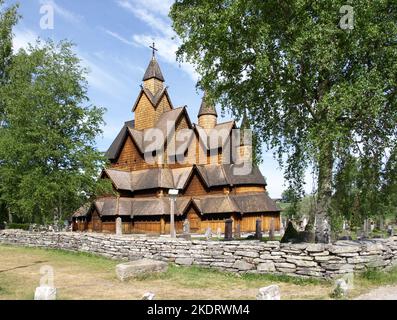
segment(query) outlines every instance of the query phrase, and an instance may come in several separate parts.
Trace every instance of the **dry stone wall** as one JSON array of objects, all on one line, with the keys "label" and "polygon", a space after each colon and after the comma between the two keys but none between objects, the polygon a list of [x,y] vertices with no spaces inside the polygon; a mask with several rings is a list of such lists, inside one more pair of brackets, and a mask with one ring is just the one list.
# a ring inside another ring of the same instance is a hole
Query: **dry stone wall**
[{"label": "dry stone wall", "polygon": [[37,233],[15,230],[0,231],[0,244],[6,244],[59,249],[96,254],[114,259],[125,260],[134,260],[142,258],[146,258],[174,263],[178,265],[189,266],[194,265],[219,269],[225,271],[243,273],[268,273],[307,277],[324,278],[333,278],[348,273],[361,271],[369,267],[376,267],[382,269],[386,269],[397,265],[397,237],[360,242],[346,241],[340,241],[332,245],[314,244],[281,244],[277,242],[241,241],[202,241],[198,240],[188,241],[180,239],[154,238],[142,236],[122,236],[87,233],[51,233],[47,232]]}]

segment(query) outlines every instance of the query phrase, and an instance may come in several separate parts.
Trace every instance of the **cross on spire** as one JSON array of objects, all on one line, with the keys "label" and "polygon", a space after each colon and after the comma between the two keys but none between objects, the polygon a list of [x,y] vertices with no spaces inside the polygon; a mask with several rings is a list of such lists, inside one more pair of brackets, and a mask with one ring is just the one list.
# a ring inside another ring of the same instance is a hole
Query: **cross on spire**
[{"label": "cross on spire", "polygon": [[155,47],[155,42],[153,42],[152,46],[149,47],[151,48],[153,52],[152,53],[153,57],[155,57],[155,53],[159,50],[156,48]]}]

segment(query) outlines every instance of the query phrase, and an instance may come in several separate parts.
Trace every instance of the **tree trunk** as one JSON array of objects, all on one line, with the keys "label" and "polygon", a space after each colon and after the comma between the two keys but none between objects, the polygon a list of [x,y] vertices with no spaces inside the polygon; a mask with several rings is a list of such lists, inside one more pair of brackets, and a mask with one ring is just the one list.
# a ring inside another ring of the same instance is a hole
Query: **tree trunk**
[{"label": "tree trunk", "polygon": [[13,222],[13,216],[10,209],[8,208],[7,207],[8,215],[8,221],[11,225]]},{"label": "tree trunk", "polygon": [[320,150],[319,161],[318,190],[316,207],[315,214],[315,241],[318,243],[330,243],[330,229],[329,218],[328,213],[330,206],[332,191],[332,179],[333,157],[333,152],[332,143],[328,143]]}]

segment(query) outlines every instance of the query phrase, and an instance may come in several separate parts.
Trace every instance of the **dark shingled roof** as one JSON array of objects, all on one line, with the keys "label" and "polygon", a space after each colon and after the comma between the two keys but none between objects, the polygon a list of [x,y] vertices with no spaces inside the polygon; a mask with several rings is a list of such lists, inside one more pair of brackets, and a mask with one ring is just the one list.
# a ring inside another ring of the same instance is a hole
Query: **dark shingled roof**
[{"label": "dark shingled roof", "polygon": [[146,71],[144,75],[143,80],[144,81],[148,80],[152,78],[155,78],[159,80],[164,82],[164,78],[161,71],[158,63],[155,57],[153,56]]},{"label": "dark shingled roof", "polygon": [[113,142],[110,147],[105,154],[105,155],[109,160],[113,160],[117,158],[119,154],[121,145],[122,145],[127,135],[128,131],[128,129],[132,129],[133,130],[135,123],[133,119],[132,121],[127,121],[122,128]]},{"label": "dark shingled roof", "polygon": [[192,167],[188,168],[175,169],[161,168],[157,168],[130,172],[111,169],[104,170],[104,174],[110,178],[117,190],[136,191],[154,189],[162,188],[167,189],[184,189],[193,169]]},{"label": "dark shingled roof", "polygon": [[197,166],[198,171],[208,187],[224,186],[229,185],[233,186],[240,185],[260,185],[267,186],[266,181],[260,171],[258,167],[254,165],[250,168],[246,169],[241,165],[226,164],[222,165],[207,165]]},{"label": "dark shingled roof", "polygon": [[229,213],[237,213],[240,211],[231,197],[227,195],[222,195],[220,196],[209,196],[201,198],[193,198],[193,201],[199,209],[202,214],[206,214]]},{"label": "dark shingled roof", "polygon": [[[163,188],[166,189],[175,189],[184,190],[187,186],[189,179],[193,173],[194,167],[188,167],[184,168],[173,169],[167,168],[158,168],[134,171],[131,172],[113,169],[105,169],[102,174],[107,176],[118,190],[136,191]],[[257,166],[253,166],[248,174],[239,175],[241,169],[241,173],[247,173],[236,165],[224,165],[204,165],[195,167],[198,173],[204,181],[207,187],[233,186],[246,185],[255,185],[266,186],[266,182]]]},{"label": "dark shingled roof", "polygon": [[[129,134],[135,143],[138,149],[142,153],[150,153],[157,150],[161,150],[165,143],[170,140],[173,127],[168,124],[172,123],[176,124],[183,114],[185,115],[190,129],[192,126],[186,110],[186,105],[185,107],[181,107],[165,112],[162,114],[154,127],[150,129],[140,130],[133,129],[134,121],[126,122],[125,124],[108,150],[105,155],[107,156],[109,160],[115,160],[118,156],[125,140],[128,134]],[[171,156],[184,154],[194,137],[194,133],[190,131],[186,141],[175,141],[175,150],[169,150],[168,156]],[[150,140],[145,142],[145,134],[150,133],[151,129],[156,129],[160,129],[166,139],[163,141],[156,140],[157,144]]]},{"label": "dark shingled roof", "polygon": [[201,106],[199,112],[198,117],[205,115],[213,115],[217,117],[218,115],[216,109],[212,104],[207,101],[207,96],[205,93],[203,98]]},{"label": "dark shingled roof", "polygon": [[281,210],[273,200],[269,197],[267,193],[247,193],[245,194],[233,195],[231,196],[236,204],[239,208],[242,214],[247,213],[272,212],[280,212]]}]

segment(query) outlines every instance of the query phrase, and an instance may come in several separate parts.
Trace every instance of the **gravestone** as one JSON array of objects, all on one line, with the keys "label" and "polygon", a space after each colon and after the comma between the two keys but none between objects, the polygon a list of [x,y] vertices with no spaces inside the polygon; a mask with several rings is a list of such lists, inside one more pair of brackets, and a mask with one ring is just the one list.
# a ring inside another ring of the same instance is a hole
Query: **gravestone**
[{"label": "gravestone", "polygon": [[221,238],[222,232],[221,228],[219,226],[217,229],[217,238]]},{"label": "gravestone", "polygon": [[335,287],[332,295],[336,298],[339,298],[344,297],[348,294],[349,288],[347,283],[345,279],[337,279],[335,282]]},{"label": "gravestone", "polygon": [[259,292],[256,297],[257,300],[281,300],[280,288],[276,285],[270,285],[272,286],[264,287],[259,289]]},{"label": "gravestone", "polygon": [[183,232],[186,236],[186,234],[190,234],[190,223],[188,219],[186,219],[183,224]]},{"label": "gravestone", "polygon": [[393,237],[394,235],[394,229],[392,225],[389,225],[387,231],[389,237]]},{"label": "gravestone", "polygon": [[259,218],[257,221],[256,219],[256,226],[255,239],[260,240],[262,239],[262,222]]},{"label": "gravestone", "polygon": [[362,238],[367,239],[369,236],[369,221],[368,219],[364,219],[363,225]]},{"label": "gravestone", "polygon": [[236,224],[235,233],[234,237],[237,239],[241,238],[241,229],[240,224]]},{"label": "gravestone", "polygon": [[225,222],[225,235],[224,239],[227,241],[228,241],[232,240],[233,236],[233,220],[231,219],[226,219]]},{"label": "gravestone", "polygon": [[206,240],[210,240],[212,237],[212,231],[210,227],[209,226],[206,230],[205,235]]},{"label": "gravestone", "polygon": [[57,291],[56,288],[49,286],[39,286],[41,287],[37,287],[35,291],[34,300],[56,300]]},{"label": "gravestone", "polygon": [[272,216],[270,223],[269,238],[270,241],[274,241],[275,237],[275,224],[274,219]]},{"label": "gravestone", "polygon": [[122,220],[119,216],[116,220],[116,235],[118,235],[118,236],[122,235]]},{"label": "gravestone", "polygon": [[150,292],[146,293],[145,293],[142,298],[141,300],[154,300],[155,296],[155,294]]}]

